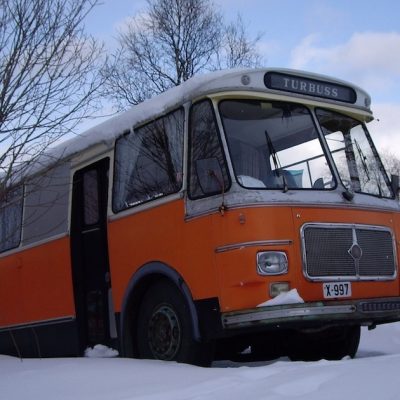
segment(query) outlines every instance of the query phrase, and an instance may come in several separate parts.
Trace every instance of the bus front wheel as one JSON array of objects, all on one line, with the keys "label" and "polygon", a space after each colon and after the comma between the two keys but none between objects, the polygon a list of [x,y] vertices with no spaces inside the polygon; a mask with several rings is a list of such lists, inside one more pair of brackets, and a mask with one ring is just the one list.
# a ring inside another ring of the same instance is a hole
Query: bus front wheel
[{"label": "bus front wheel", "polygon": [[211,343],[199,342],[193,338],[192,329],[192,323],[189,309],[185,298],[179,290],[173,283],[164,280],[154,284],[148,288],[144,295],[138,315],[136,337],[138,354],[140,358],[173,361],[204,366],[210,366],[213,356],[213,347]]}]

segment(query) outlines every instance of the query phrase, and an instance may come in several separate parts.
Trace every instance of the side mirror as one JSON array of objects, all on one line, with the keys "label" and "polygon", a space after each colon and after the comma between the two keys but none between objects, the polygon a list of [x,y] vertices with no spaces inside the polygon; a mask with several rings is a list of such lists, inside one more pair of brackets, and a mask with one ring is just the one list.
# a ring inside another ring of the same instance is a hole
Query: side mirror
[{"label": "side mirror", "polygon": [[399,176],[397,175],[392,174],[391,177],[391,187],[393,191],[396,198],[399,198],[400,182]]},{"label": "side mirror", "polygon": [[222,170],[217,158],[209,158],[205,159],[195,160],[195,165],[197,177],[201,188],[204,194],[209,195],[223,193],[224,189],[224,182],[223,177]]}]

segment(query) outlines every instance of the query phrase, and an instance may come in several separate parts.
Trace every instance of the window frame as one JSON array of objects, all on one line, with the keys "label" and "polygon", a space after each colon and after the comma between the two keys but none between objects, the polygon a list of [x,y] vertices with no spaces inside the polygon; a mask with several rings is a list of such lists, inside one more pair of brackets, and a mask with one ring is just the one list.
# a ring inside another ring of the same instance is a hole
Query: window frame
[{"label": "window frame", "polygon": [[346,117],[358,122],[364,133],[366,139],[369,145],[375,160],[378,164],[379,168],[384,171],[383,177],[386,184],[392,196],[381,196],[378,194],[370,193],[362,191],[355,191],[353,192],[362,195],[366,195],[375,197],[375,198],[392,200],[396,198],[395,197],[388,172],[383,163],[370,134],[365,122],[343,112],[341,112],[335,109],[331,109],[326,107],[319,106],[314,108],[314,114],[321,132],[322,137],[326,144],[326,148],[332,158],[333,165],[337,172],[337,178],[341,185],[348,190],[346,186],[343,182],[342,176],[339,170],[336,162],[334,158],[326,137],[323,131],[323,128],[319,120],[318,111],[328,112],[339,115],[339,116]]},{"label": "window frame", "polygon": [[[203,98],[191,104],[188,115],[188,140],[187,175],[187,197],[191,200],[195,200],[202,199],[222,194],[219,191],[214,193],[204,194],[200,196],[192,196],[191,190],[192,160],[192,118],[193,107],[204,102],[205,103],[209,103],[211,109],[216,132],[217,139],[220,147],[225,170],[227,178],[227,182],[224,183],[224,193],[226,193],[231,189],[232,185],[231,173],[229,169],[227,155],[222,141],[221,130],[220,130],[213,101],[209,98]],[[226,187],[225,183],[227,183]]]},{"label": "window frame", "polygon": [[183,190],[184,179],[182,179],[179,189],[173,192],[169,193],[149,199],[140,201],[136,203],[120,208],[116,207],[116,190],[118,178],[118,162],[117,151],[118,143],[130,135],[137,135],[139,130],[151,125],[178,112],[182,115],[182,147],[181,151],[182,161],[181,167],[183,176],[184,172],[185,160],[185,127],[186,113],[183,105],[168,111],[168,112],[157,117],[135,126],[130,130],[126,130],[123,134],[116,139],[114,145],[113,170],[112,198],[111,203],[111,207],[114,214],[117,214],[162,199],[175,195]]}]

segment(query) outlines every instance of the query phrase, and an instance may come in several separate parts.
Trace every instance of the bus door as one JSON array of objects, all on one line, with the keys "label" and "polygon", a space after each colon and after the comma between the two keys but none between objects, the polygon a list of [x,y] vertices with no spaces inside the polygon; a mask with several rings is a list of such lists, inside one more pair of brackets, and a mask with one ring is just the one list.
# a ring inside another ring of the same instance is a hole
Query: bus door
[{"label": "bus door", "polygon": [[111,284],[110,280],[107,237],[107,206],[109,159],[105,158],[86,167],[76,172],[73,178],[73,187],[71,225],[71,240],[72,266],[76,315],[80,340],[80,350],[81,354],[85,348],[99,343],[108,345],[113,335],[109,328],[116,322],[109,316],[109,312],[112,307],[109,300],[109,295]]}]

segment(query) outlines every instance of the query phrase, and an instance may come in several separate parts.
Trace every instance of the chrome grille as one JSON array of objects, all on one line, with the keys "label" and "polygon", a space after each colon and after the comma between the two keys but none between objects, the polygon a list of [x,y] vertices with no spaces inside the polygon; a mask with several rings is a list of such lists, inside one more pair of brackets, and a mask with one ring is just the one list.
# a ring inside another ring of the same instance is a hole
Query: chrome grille
[{"label": "chrome grille", "polygon": [[360,225],[326,224],[307,224],[301,227],[304,269],[306,276],[311,279],[323,279],[341,277],[348,279],[392,279],[396,274],[396,265],[392,234],[389,229],[380,227]]}]

